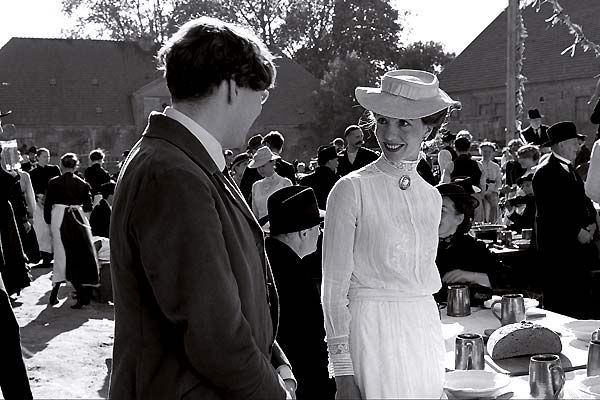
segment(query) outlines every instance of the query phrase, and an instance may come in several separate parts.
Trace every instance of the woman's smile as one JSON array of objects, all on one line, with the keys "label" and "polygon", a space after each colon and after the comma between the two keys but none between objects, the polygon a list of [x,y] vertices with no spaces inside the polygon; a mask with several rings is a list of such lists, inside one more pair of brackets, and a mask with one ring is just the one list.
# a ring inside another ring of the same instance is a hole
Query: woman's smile
[{"label": "woman's smile", "polygon": [[386,150],[390,152],[397,152],[406,146],[406,144],[402,143],[395,144],[384,142],[383,145],[384,145]]}]

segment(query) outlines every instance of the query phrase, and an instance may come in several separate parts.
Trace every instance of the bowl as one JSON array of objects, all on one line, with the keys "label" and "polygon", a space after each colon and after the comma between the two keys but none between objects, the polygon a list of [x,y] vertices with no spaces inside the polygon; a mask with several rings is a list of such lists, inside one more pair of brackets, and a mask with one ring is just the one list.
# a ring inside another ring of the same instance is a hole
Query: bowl
[{"label": "bowl", "polygon": [[577,320],[563,324],[568,329],[575,335],[577,339],[587,342],[591,340],[592,333],[597,329],[600,328],[600,320]]},{"label": "bowl", "polygon": [[510,384],[510,379],[507,375],[489,371],[479,370],[458,370],[446,373],[444,385],[444,389],[453,397],[458,398],[466,398],[471,399],[485,397],[492,397],[498,394],[500,390],[506,387]]}]

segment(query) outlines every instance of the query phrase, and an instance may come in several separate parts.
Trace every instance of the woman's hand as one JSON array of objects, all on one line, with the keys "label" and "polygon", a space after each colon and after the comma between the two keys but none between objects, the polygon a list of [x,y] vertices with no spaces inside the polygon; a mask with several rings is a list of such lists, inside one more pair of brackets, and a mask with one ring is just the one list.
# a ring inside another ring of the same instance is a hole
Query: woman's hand
[{"label": "woman's hand", "polygon": [[335,378],[337,390],[336,391],[336,400],[357,399],[362,399],[359,388],[357,386],[353,375],[348,375],[346,376],[340,376]]}]

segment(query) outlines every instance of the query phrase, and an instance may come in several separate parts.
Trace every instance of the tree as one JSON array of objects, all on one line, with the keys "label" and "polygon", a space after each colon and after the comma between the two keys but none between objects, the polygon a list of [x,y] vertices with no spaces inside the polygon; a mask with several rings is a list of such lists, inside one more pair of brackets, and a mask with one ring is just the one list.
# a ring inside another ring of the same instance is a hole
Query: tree
[{"label": "tree", "polygon": [[424,43],[419,41],[409,44],[401,50],[397,62],[398,68],[425,70],[434,73],[440,73],[446,65],[452,61],[455,57],[455,53],[448,53],[444,52],[442,44],[431,41]]},{"label": "tree", "polygon": [[362,108],[356,102],[354,96],[354,90],[357,85],[365,86],[372,85],[375,81],[376,75],[372,66],[365,60],[359,57],[355,51],[343,56],[338,56],[328,64],[328,68],[321,81],[321,87],[316,98],[317,108],[319,112],[315,119],[317,124],[316,128],[324,132],[330,132],[329,136],[333,138],[340,135],[349,124],[356,124],[363,112]]}]

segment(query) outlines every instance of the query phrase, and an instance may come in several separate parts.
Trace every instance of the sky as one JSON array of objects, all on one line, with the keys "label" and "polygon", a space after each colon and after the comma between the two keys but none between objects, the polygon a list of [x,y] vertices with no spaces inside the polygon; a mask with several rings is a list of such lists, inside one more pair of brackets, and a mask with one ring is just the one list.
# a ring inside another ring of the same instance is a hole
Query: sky
[{"label": "sky", "polygon": [[[442,43],[447,52],[460,53],[507,6],[509,0],[391,0],[392,4],[399,9],[410,11],[410,16],[405,19],[405,42],[432,40]],[[71,26],[71,21],[61,13],[61,0],[0,0],[0,46],[4,45],[11,37],[62,37],[61,31]]]}]

